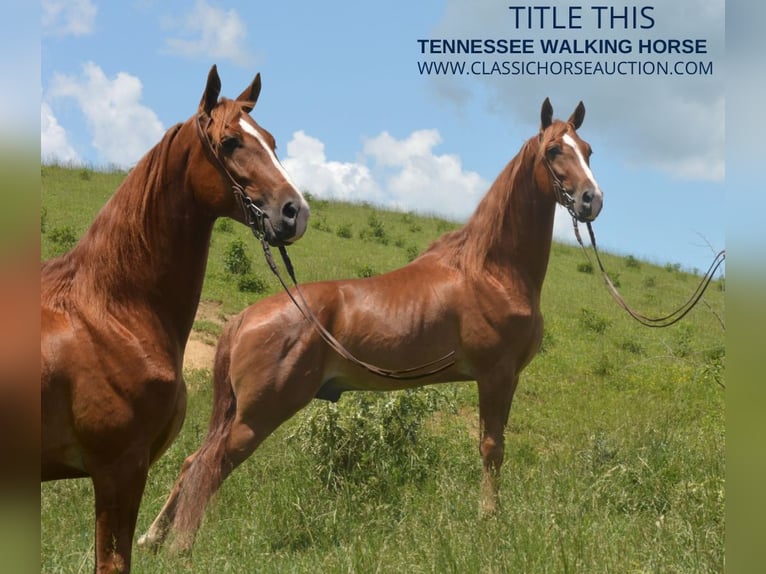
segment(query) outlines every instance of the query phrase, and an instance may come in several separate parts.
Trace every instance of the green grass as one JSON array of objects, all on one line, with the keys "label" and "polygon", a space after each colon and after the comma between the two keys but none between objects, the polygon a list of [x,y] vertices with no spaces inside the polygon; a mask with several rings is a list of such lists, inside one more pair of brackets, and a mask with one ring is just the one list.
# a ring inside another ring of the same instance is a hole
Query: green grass
[{"label": "green grass", "polygon": [[[724,317],[722,280],[710,287],[704,302],[680,324],[668,329],[647,329],[630,320],[609,297],[597,273],[583,272],[580,249],[554,243],[543,298],[546,332],[542,351],[524,372],[511,412],[501,490],[502,509],[494,518],[478,518],[479,470],[476,385],[465,383],[438,387],[439,400],[418,410],[426,394],[409,403],[396,395],[345,395],[337,406],[315,402],[282,427],[228,479],[208,513],[190,558],[134,551],[134,571],[151,573],[200,572],[722,572],[724,560],[724,333],[716,316]],[[311,227],[304,239],[289,250],[302,282],[379,273],[403,265],[453,224],[434,218],[313,199]],[[41,560],[43,572],[87,572],[93,568],[93,498],[89,480],[48,482],[41,487]],[[218,223],[214,235],[202,299],[221,302],[227,315],[278,289],[246,228]],[[70,227],[79,237],[123,175],[46,166],[42,168],[43,258],[58,250],[51,231]],[[209,370],[187,372],[189,404],[185,426],[175,443],[151,471],[138,522],[138,533],[144,532],[160,508],[185,457],[199,446],[206,430],[211,398]],[[685,301],[697,279],[678,268],[604,254],[604,265],[618,277],[624,298],[647,315],[660,314]],[[228,246],[239,239],[249,246],[253,273],[268,283],[264,294],[242,291],[224,264]],[[353,472],[335,469],[341,479],[327,481],[327,424],[333,424],[335,443],[359,436]],[[406,441],[391,427],[402,415],[422,418]],[[210,337],[218,333],[215,323],[200,320],[195,326]],[[392,399],[406,406],[391,412]]]}]

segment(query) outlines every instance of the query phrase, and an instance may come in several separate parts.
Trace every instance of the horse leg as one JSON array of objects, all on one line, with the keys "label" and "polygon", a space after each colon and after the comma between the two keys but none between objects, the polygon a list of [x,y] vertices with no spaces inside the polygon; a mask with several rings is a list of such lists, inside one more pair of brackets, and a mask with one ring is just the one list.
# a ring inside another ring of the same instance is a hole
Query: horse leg
[{"label": "horse leg", "polygon": [[177,553],[186,552],[190,550],[202,521],[206,507],[225,479],[243,462],[251,455],[254,451],[287,417],[276,420],[274,424],[250,424],[250,420],[260,420],[251,418],[241,419],[239,415],[217,439],[217,444],[207,443],[194,455],[187,471],[187,476],[178,479],[175,506],[175,515],[172,520],[173,540],[170,551]]},{"label": "horse leg", "polygon": [[95,551],[97,573],[125,573],[130,571],[131,561],[131,550],[138,512],[148,473],[148,455],[138,455],[130,453],[122,455],[115,463],[102,466],[93,465],[95,469],[91,473],[95,496],[96,522]]},{"label": "horse leg", "polygon": [[504,458],[504,433],[518,379],[517,374],[510,375],[503,371],[478,380],[480,425],[480,452],[483,464],[482,480],[480,495],[480,513],[485,516],[496,513],[498,503],[499,475]]}]

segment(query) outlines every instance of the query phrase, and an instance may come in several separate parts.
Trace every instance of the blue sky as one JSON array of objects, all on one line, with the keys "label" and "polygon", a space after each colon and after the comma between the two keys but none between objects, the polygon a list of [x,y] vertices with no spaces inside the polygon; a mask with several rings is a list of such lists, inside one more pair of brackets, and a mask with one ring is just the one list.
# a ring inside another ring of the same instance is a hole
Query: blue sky
[{"label": "blue sky", "polygon": [[[439,213],[460,221],[468,217],[493,179],[537,129],[541,101],[550,95],[557,116],[567,118],[580,99],[588,110],[580,134],[595,148],[591,166],[605,195],[604,208],[594,226],[601,248],[659,263],[680,263],[684,268],[704,270],[725,241],[723,0],[690,0],[655,2],[649,19],[617,19],[599,28],[591,6],[606,5],[621,14],[626,2],[556,2],[560,17],[571,6],[580,17],[572,28],[558,29],[550,18],[517,30],[508,5],[526,6],[524,2],[453,0],[373,3],[331,0],[320,2],[194,2],[43,0],[41,27],[41,159],[101,166],[130,166],[157,141],[165,130],[195,113],[210,65],[218,64],[224,94],[234,98],[260,71],[264,86],[253,116],[276,137],[281,161],[300,186],[319,196],[374,202],[409,210]],[[461,38],[578,39],[630,40],[634,53],[623,55],[471,55],[451,59],[488,66],[497,61],[652,60],[713,63],[711,76],[616,75],[612,76],[518,75],[420,75],[418,61],[451,58],[420,53],[418,39],[457,39]],[[640,55],[635,53],[639,40],[703,39],[705,54]],[[572,241],[571,223],[561,216],[555,233],[558,239]]]}]

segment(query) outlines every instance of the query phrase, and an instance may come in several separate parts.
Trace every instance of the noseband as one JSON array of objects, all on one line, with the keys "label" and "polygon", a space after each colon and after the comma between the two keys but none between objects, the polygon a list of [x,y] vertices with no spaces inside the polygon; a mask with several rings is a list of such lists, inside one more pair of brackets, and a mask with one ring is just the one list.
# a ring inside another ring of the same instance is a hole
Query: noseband
[{"label": "noseband", "polygon": [[554,194],[558,203],[567,209],[567,210],[574,220],[577,220],[577,215],[574,209],[575,199],[566,189],[559,177],[555,173],[550,163],[546,157],[543,161],[550,175],[553,185]]},{"label": "noseband", "polygon": [[209,116],[205,116],[207,121],[206,125],[203,127],[202,123],[203,113],[196,116],[196,123],[198,134],[206,153],[211,161],[231,184],[233,193],[238,200],[244,214],[246,223],[253,233],[259,240],[265,237],[267,213],[258,206],[255,203],[245,192],[244,187],[237,181],[226,167],[223,161],[217,153],[207,133],[207,128],[213,120]]}]

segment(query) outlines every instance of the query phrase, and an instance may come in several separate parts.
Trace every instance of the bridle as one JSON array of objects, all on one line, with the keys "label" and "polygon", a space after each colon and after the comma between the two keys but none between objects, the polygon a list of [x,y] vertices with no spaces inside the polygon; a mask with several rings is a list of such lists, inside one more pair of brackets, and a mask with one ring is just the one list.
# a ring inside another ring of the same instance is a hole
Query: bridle
[{"label": "bridle", "polygon": [[[233,193],[242,208],[246,223],[256,237],[260,240],[264,238],[266,233],[266,221],[269,215],[257,205],[245,192],[244,188],[233,176],[217,153],[207,133],[207,128],[213,120],[206,114],[198,114],[196,118],[196,125],[198,134],[209,160],[213,163],[229,182]],[[207,122],[205,126],[202,125],[203,115]]]},{"label": "bridle", "polygon": [[563,183],[555,173],[549,161],[546,156],[543,161],[550,175],[556,200],[560,205],[567,209],[573,220],[577,221],[577,215],[574,209],[575,199],[566,189]]},{"label": "bridle", "polygon": [[[595,256],[601,273],[608,291],[622,309],[626,311],[632,318],[647,327],[662,328],[670,326],[680,321],[692,310],[700,300],[708,287],[718,269],[725,259],[725,250],[719,251],[715,256],[713,261],[689,299],[672,312],[660,317],[649,317],[635,310],[624,300],[606,271],[597,248],[595,235],[590,221],[585,221]],[[590,264],[592,264],[590,257],[581,237],[578,225],[579,219],[574,209],[575,198],[568,192],[560,179],[555,173],[548,159],[544,157],[543,161],[550,175],[555,196],[558,203],[566,208],[572,218],[573,225],[576,238]],[[723,326],[721,319],[716,316],[721,324]]]},{"label": "bridle", "polygon": [[210,160],[228,180],[243,210],[247,224],[262,247],[267,264],[279,281],[285,292],[304,318],[311,323],[325,342],[342,357],[351,362],[378,376],[400,380],[409,380],[423,378],[445,370],[455,363],[453,351],[435,360],[410,368],[398,370],[382,368],[357,358],[336,339],[324,326],[308,304],[297,281],[294,269],[284,244],[277,245],[283,262],[298,295],[297,299],[281,275],[266,238],[266,225],[269,219],[267,214],[248,197],[242,185],[234,178],[218,155],[207,133],[207,128],[212,120],[207,116],[207,124],[203,127],[203,115],[199,114],[196,119],[197,131]]}]

